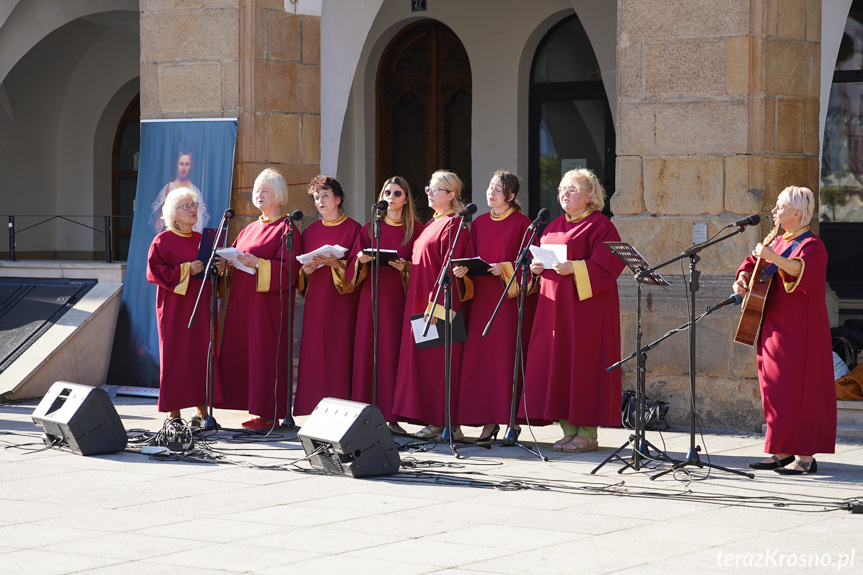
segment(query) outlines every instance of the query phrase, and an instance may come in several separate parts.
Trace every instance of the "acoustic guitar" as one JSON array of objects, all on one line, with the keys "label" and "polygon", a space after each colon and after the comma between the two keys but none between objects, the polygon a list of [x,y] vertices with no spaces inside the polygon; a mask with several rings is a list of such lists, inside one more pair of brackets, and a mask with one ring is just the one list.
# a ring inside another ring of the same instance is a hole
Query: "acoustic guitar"
[{"label": "acoustic guitar", "polygon": [[[774,274],[766,277],[763,272],[771,263],[759,257],[756,262],[756,266],[751,274],[748,292],[744,297],[741,315],[733,341],[750,346],[754,346],[760,331],[767,296]],[[768,246],[773,242],[778,234],[780,227],[778,223],[763,241],[763,245]]]}]

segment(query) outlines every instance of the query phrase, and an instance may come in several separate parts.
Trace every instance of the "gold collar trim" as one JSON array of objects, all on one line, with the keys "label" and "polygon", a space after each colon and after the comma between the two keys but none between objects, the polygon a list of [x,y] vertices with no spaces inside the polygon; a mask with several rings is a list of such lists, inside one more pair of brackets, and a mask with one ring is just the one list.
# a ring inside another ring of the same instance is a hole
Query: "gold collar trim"
[{"label": "gold collar trim", "polygon": [[170,228],[170,232],[171,231],[175,234],[181,237],[191,237],[193,233],[194,232],[183,232],[179,230],[174,228]]},{"label": "gold collar trim", "polygon": [[493,221],[501,221],[507,218],[508,217],[515,211],[513,207],[510,206],[510,207],[506,212],[501,215],[497,216],[492,212],[491,211],[489,212],[490,216]]},{"label": "gold collar trim", "polygon": [[284,213],[283,213],[271,219],[266,219],[263,215],[263,214],[258,218],[261,223],[267,225],[271,224],[278,221],[282,219],[288,214]]},{"label": "gold collar trim", "polygon": [[791,241],[806,232],[810,230],[809,226],[805,226],[792,234],[786,232],[783,234],[782,239],[787,241]]},{"label": "gold collar trim", "polygon": [[328,221],[321,219],[323,225],[328,226],[337,226],[347,220],[347,216],[346,214],[342,214],[337,220],[333,221]]},{"label": "gold collar trim", "polygon": [[455,209],[451,209],[447,211],[442,213],[435,212],[435,213],[433,217],[436,221],[437,220],[455,213]]},{"label": "gold collar trim", "polygon": [[567,223],[575,223],[580,221],[584,219],[590,215],[594,211],[588,209],[583,213],[573,218],[567,212],[565,215]]},{"label": "gold collar trim", "polygon": [[386,224],[393,226],[403,226],[404,224],[404,220],[394,220],[390,218],[386,215],[385,214],[383,219]]}]

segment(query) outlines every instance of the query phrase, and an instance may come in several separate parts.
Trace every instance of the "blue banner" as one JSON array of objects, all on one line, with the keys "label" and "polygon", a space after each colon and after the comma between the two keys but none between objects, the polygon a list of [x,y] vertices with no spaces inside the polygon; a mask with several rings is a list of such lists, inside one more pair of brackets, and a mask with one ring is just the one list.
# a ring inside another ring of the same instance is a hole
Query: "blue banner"
[{"label": "blue banner", "polygon": [[131,237],[125,279],[107,380],[107,384],[146,387],[159,387],[159,349],[155,310],[156,286],[146,280],[146,270],[149,247],[156,234],[164,228],[160,215],[166,192],[177,187],[189,187],[194,191],[201,205],[195,230],[200,232],[202,227],[217,227],[230,202],[237,126],[236,119],[187,120],[142,120],[139,170]]}]

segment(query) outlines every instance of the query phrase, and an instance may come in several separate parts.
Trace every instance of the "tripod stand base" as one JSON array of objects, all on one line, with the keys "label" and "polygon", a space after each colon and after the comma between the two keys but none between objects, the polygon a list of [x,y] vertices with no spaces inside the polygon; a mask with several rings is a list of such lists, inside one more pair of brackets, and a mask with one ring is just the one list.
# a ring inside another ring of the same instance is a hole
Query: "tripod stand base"
[{"label": "tripod stand base", "polygon": [[487,449],[491,449],[495,445],[499,445],[503,447],[518,447],[537,457],[543,461],[548,461],[548,457],[526,445],[519,442],[518,438],[520,434],[520,429],[507,428],[508,429],[503,439],[460,444],[453,447],[454,451],[472,447],[479,447]]},{"label": "tripod stand base", "polygon": [[202,431],[216,431],[220,429],[220,427],[213,416],[209,416],[203,417],[203,424]]},{"label": "tripod stand base", "polygon": [[299,428],[295,423],[293,417],[289,413],[284,419],[282,423],[278,428],[285,428],[289,429],[298,430]]},{"label": "tripod stand base", "polygon": [[670,468],[651,476],[650,479],[654,480],[669,473],[672,473],[688,466],[695,466],[701,468],[706,467],[710,469],[714,469],[754,479],[754,474],[738,470],[735,470],[712,464],[702,462],[698,454],[701,448],[695,447],[690,449],[687,455],[687,459],[683,461],[675,462]]},{"label": "tripod stand base", "polygon": [[[625,465],[617,471],[621,475],[627,468],[631,468],[635,471],[639,471],[643,465],[642,460],[647,459],[653,461],[666,462],[674,464],[679,463],[675,460],[671,459],[668,455],[652,444],[646,439],[641,437],[636,434],[632,434],[627,441],[616,450],[589,473],[594,474],[613,459],[619,460]],[[632,455],[628,460],[620,454],[628,447],[632,449]],[[655,457],[650,455],[651,448],[656,453]]]}]

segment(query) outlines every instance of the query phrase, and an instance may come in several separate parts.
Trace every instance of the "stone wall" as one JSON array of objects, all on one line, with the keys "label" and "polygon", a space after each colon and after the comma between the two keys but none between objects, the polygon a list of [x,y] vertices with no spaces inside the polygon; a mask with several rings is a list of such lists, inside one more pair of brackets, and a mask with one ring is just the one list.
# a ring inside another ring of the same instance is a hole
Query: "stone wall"
[{"label": "stone wall", "polygon": [[320,171],[320,17],[286,13],[284,0],[141,0],[141,118],[237,117],[239,122],[231,206],[238,212],[230,231],[233,237],[259,213],[251,203],[251,192],[255,177],[267,166],[279,169],[289,184],[289,211],[300,209],[308,215],[314,213],[313,204],[306,194],[306,183]]},{"label": "stone wall", "polygon": [[[730,295],[733,275],[740,262],[771,229],[768,214],[781,190],[792,183],[818,190],[821,0],[618,0],[618,89],[616,189],[611,204],[621,237],[634,244],[651,263],[658,264],[676,256],[693,243],[693,224],[706,223],[709,237],[725,225],[749,214],[763,214],[761,226],[703,251],[696,268],[703,273],[696,312]],[[702,425],[758,429],[761,423],[754,350],[731,342],[740,308],[730,308],[709,317],[697,327],[697,406]],[[684,332],[665,341],[648,358],[648,394],[672,402],[672,422],[686,424],[689,410],[687,336]],[[643,330],[648,342],[687,320],[686,280],[679,263],[662,271],[675,277],[673,288],[646,290]],[[625,354],[634,350],[635,290],[631,277],[620,278]],[[635,375],[629,366],[625,379],[631,386]]]}]

